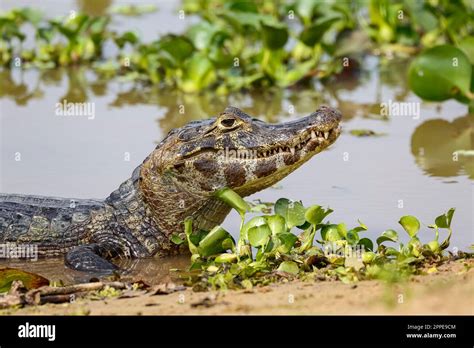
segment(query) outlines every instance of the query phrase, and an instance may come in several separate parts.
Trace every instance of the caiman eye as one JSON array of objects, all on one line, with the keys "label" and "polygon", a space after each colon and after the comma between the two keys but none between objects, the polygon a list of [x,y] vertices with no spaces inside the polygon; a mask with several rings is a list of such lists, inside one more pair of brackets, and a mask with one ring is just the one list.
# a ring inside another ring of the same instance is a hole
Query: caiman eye
[{"label": "caiman eye", "polygon": [[225,118],[227,119],[222,119],[220,122],[222,126],[226,128],[233,127],[235,123],[236,120],[232,118]]}]

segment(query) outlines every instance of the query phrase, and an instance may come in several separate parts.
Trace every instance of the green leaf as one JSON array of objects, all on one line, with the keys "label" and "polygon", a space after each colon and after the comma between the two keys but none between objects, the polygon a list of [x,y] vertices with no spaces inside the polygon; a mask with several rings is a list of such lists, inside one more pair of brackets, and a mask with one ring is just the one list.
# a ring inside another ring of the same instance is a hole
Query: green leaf
[{"label": "green leaf", "polygon": [[198,249],[201,256],[206,257],[220,253],[221,253],[227,250],[223,246],[223,242],[228,238],[232,239],[232,236],[224,229],[220,226],[216,226],[207,234],[205,238],[200,241]]},{"label": "green leaf", "polygon": [[362,262],[365,264],[370,264],[375,259],[376,255],[374,252],[370,251],[366,252],[365,251],[362,255]]},{"label": "green leaf", "polygon": [[37,274],[36,274],[13,268],[4,268],[0,270],[0,293],[4,292],[8,292],[10,288],[13,281],[18,280],[22,281],[23,285],[28,289],[40,288],[38,287],[49,285],[49,280]]},{"label": "green leaf", "polygon": [[339,232],[338,225],[332,224],[331,225],[327,225],[322,228],[321,233],[322,238],[324,241],[328,241],[332,242],[337,241],[344,239],[344,238]]},{"label": "green leaf", "polygon": [[126,43],[135,44],[140,41],[139,40],[139,39],[135,32],[128,31],[117,37],[115,39],[116,44],[121,48],[123,48],[124,47]]},{"label": "green leaf", "polygon": [[259,13],[245,12],[238,11],[234,12],[225,11],[218,14],[220,16],[236,29],[237,31],[241,32],[245,31],[246,28],[250,28],[256,31],[260,29],[262,19],[267,19],[272,21],[273,17],[260,14]]},{"label": "green leaf", "polygon": [[184,241],[184,240],[180,238],[177,234],[173,234],[170,239],[171,239],[171,240],[174,244],[179,245],[185,242]]},{"label": "green leaf", "polygon": [[245,223],[240,232],[241,238],[246,239],[248,239],[248,231],[253,227],[257,226],[266,225],[267,224],[267,220],[265,216],[255,216],[247,222]]},{"label": "green leaf", "polygon": [[199,251],[196,245],[192,242],[191,237],[193,233],[192,222],[192,217],[186,217],[184,221],[185,233],[187,237],[189,249],[192,254],[199,254]]},{"label": "green leaf", "polygon": [[443,45],[434,47],[425,51],[415,58],[411,64],[409,70],[409,84],[411,89],[420,97],[427,100],[437,101],[441,101],[457,96],[460,92],[465,95],[470,94],[470,88],[472,72],[472,67],[468,58],[461,49],[448,45]]},{"label": "green leaf", "polygon": [[301,202],[295,201],[291,201],[285,198],[280,198],[275,204],[275,213],[282,216],[284,218],[289,229],[294,228],[292,227],[303,225],[305,222],[305,209]]},{"label": "green leaf", "polygon": [[435,219],[435,223],[437,227],[442,228],[450,228],[451,223],[452,219],[455,209],[453,208],[451,208],[447,213],[439,216]]},{"label": "green leaf", "polygon": [[416,235],[420,228],[420,223],[417,218],[413,216],[408,215],[400,218],[399,223],[412,238]]},{"label": "green leaf", "polygon": [[459,48],[463,51],[470,61],[471,65],[474,65],[474,36],[468,36],[459,42]]},{"label": "green leaf", "polygon": [[237,261],[237,255],[235,254],[224,253],[219,255],[215,258],[215,262],[218,263],[232,263],[236,261]]},{"label": "green leaf", "polygon": [[270,227],[266,224],[263,225],[255,226],[249,229],[248,232],[248,239],[250,244],[254,247],[259,247],[263,246],[268,242],[272,232],[271,233]]},{"label": "green leaf", "polygon": [[383,242],[388,241],[397,242],[398,240],[398,236],[397,232],[391,229],[384,231],[380,237],[378,237],[376,241],[378,245],[381,245]]},{"label": "green leaf", "polygon": [[316,226],[322,222],[326,216],[333,212],[333,210],[329,208],[326,210],[320,206],[319,205],[315,205],[308,208],[305,213],[305,220]]},{"label": "green leaf", "polygon": [[363,238],[359,240],[358,244],[364,246],[364,249],[367,250],[372,251],[373,249],[373,243],[370,239],[366,238]]},{"label": "green leaf", "polygon": [[193,26],[188,30],[187,35],[197,49],[202,50],[209,49],[211,44],[214,37],[220,30],[215,26],[206,21],[203,21]]},{"label": "green leaf", "polygon": [[225,187],[215,192],[215,196],[233,208],[242,216],[250,210],[250,205],[235,192],[229,188]]},{"label": "green leaf", "polygon": [[299,272],[299,268],[297,264],[295,262],[291,261],[283,261],[280,265],[277,270],[283,272],[289,273],[295,275],[297,275]]},{"label": "green leaf", "polygon": [[286,232],[286,228],[285,219],[280,215],[274,215],[270,216],[266,216],[266,221],[269,227],[272,232],[272,235],[275,235],[280,234]]},{"label": "green leaf", "polygon": [[197,92],[207,87],[214,82],[216,78],[216,74],[215,69],[211,61],[203,54],[195,53],[187,63],[184,72],[182,81],[179,85],[181,90],[185,92]]},{"label": "green leaf", "polygon": [[313,226],[308,227],[303,233],[302,233],[297,237],[300,239],[301,243],[300,247],[298,248],[298,252],[301,253],[305,252],[305,251],[310,249],[313,245],[314,237],[316,232],[316,228]]},{"label": "green leaf", "polygon": [[359,236],[357,232],[355,230],[351,230],[347,232],[346,238],[347,242],[351,245],[355,245],[357,244],[359,240]]},{"label": "green leaf", "polygon": [[282,23],[274,22],[262,21],[261,25],[262,27],[262,31],[263,39],[265,46],[272,50],[276,50],[282,48],[286,43],[288,39],[288,29],[286,25]]},{"label": "green leaf", "polygon": [[311,47],[320,42],[323,36],[330,28],[334,23],[340,20],[340,17],[329,17],[322,20],[318,21],[311,26],[302,31],[300,35],[300,40],[306,45]]},{"label": "green leaf", "polygon": [[184,64],[182,63],[191,56],[194,50],[193,45],[189,39],[183,36],[171,35],[171,34],[161,38],[158,45],[160,49],[165,51],[171,55],[174,59],[176,63]]},{"label": "green leaf", "polygon": [[292,233],[281,233],[277,235],[281,243],[277,248],[279,252],[284,253],[289,253],[294,246],[296,242],[299,239]]},{"label": "green leaf", "polygon": [[226,1],[225,3],[229,10],[234,11],[249,12],[254,13],[258,13],[258,7],[256,2],[248,1],[234,0],[236,1]]}]

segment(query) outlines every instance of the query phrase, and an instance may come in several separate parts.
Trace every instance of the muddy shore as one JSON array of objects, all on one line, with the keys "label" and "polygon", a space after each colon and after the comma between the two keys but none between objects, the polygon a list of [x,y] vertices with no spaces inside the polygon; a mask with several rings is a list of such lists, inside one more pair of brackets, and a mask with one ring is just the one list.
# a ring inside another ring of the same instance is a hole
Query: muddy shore
[{"label": "muddy shore", "polygon": [[258,314],[280,315],[289,314],[314,315],[325,314],[442,314],[474,314],[474,260],[457,260],[439,267],[436,273],[411,277],[407,282],[389,285],[378,281],[362,281],[350,284],[334,281],[311,282],[291,281],[253,289],[236,291],[194,292],[190,288],[164,295],[153,295],[143,290],[129,291],[121,296],[102,298],[80,298],[73,303],[53,304],[1,310],[1,315],[206,315],[221,314],[225,315]]}]

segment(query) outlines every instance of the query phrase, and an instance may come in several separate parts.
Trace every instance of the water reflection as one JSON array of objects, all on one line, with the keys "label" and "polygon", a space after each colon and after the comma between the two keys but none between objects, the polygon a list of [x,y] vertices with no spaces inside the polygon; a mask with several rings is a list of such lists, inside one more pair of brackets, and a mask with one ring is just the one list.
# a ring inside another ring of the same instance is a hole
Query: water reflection
[{"label": "water reflection", "polygon": [[77,0],[77,5],[81,12],[85,12],[87,14],[91,16],[101,16],[106,14],[109,7],[112,3],[112,0],[96,0],[92,1],[88,0]]},{"label": "water reflection", "polygon": [[[151,285],[166,282],[175,281],[179,281],[179,274],[172,269],[186,270],[189,267],[190,259],[189,255],[182,255],[173,257],[159,258],[131,259],[114,261],[123,271],[120,275],[122,280],[131,282],[143,280]],[[88,282],[94,274],[90,274],[83,272],[75,271],[66,267],[63,258],[48,258],[35,262],[26,262],[23,260],[0,260],[0,268],[4,266],[21,269],[38,274],[52,281],[60,281],[66,285],[81,282]]]},{"label": "water reflection", "polygon": [[[217,95],[211,91],[195,95],[156,86],[145,86],[102,79],[86,67],[37,71],[28,71],[4,69],[0,71],[0,98],[12,99],[18,106],[26,106],[31,100],[44,98],[45,91],[52,86],[63,88],[67,91],[57,102],[65,99],[69,102],[84,102],[102,97],[109,97],[108,107],[121,108],[137,105],[154,105],[162,115],[157,119],[158,127],[165,133],[174,128],[180,127],[193,120],[201,119],[217,115],[228,105],[234,105],[244,108],[250,114],[270,122],[279,122],[283,118],[294,117],[311,113],[320,105],[324,103],[332,104],[341,110],[346,122],[355,117],[370,118],[387,121],[388,117],[380,115],[380,104],[384,101],[383,90],[385,86],[389,86],[393,92],[393,98],[398,101],[404,101],[410,93],[406,80],[407,61],[391,61],[389,65],[369,60],[365,69],[354,69],[352,73],[334,77],[323,85],[319,84],[313,88],[295,88],[288,90],[276,90],[239,93],[222,96]],[[473,115],[458,118],[451,123],[441,119],[427,121],[418,127],[412,135],[411,152],[415,156],[417,165],[430,175],[443,177],[454,176],[465,173],[472,179],[474,175],[472,156],[460,156],[457,160],[453,160],[453,151],[473,149]],[[373,96],[363,90],[371,85]]]},{"label": "water reflection", "polygon": [[460,155],[456,157],[454,153],[460,150],[474,150],[474,114],[467,115],[457,118],[452,122],[441,119],[435,119],[426,121],[416,128],[411,139],[411,151],[415,158],[416,163],[420,167],[428,174],[433,176],[444,177],[456,176],[464,173],[474,180],[474,160],[472,156],[466,156]]}]

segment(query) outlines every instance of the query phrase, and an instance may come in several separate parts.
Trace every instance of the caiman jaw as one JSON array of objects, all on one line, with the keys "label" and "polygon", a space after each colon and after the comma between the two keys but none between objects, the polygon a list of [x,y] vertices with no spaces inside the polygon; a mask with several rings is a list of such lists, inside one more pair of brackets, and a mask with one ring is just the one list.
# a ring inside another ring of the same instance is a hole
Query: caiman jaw
[{"label": "caiman jaw", "polygon": [[214,197],[215,190],[228,186],[244,197],[273,185],[296,169],[312,157],[332,144],[340,134],[340,126],[341,114],[335,109],[323,106],[309,116],[293,121],[274,125],[255,119],[236,108],[229,107],[216,118],[193,122],[180,129],[174,130],[162,141],[142,166],[140,186],[146,201],[158,219],[157,223],[165,233],[181,232],[184,219],[191,214],[198,222],[198,227],[208,229],[222,222],[229,211],[228,207]]}]

